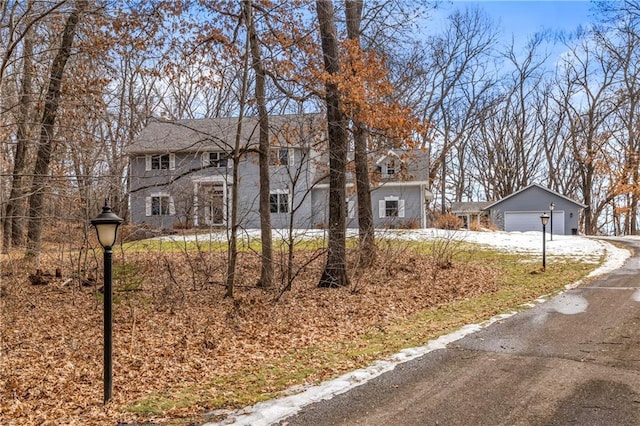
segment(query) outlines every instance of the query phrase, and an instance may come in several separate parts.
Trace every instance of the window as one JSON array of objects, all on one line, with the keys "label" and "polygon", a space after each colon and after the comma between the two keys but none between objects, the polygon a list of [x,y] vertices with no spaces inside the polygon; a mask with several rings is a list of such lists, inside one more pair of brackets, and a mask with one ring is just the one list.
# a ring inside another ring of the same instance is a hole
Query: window
[{"label": "window", "polygon": [[155,196],[151,198],[151,202],[152,208],[151,215],[169,215],[169,197],[165,196]]},{"label": "window", "polygon": [[151,160],[152,170],[169,169],[170,167],[170,161],[169,156],[170,155],[166,154],[164,155],[152,156]]},{"label": "window", "polygon": [[270,192],[270,213],[288,213],[289,211],[288,197],[288,193],[280,191],[275,192]]},{"label": "window", "polygon": [[386,175],[390,177],[396,174],[396,164],[394,160],[392,160],[388,162],[386,166]]},{"label": "window", "polygon": [[167,194],[153,194],[146,198],[146,216],[161,216],[174,215],[175,213],[174,203],[173,202],[172,197]]},{"label": "window", "polygon": [[398,200],[386,200],[385,203],[385,217],[398,217]]},{"label": "window", "polygon": [[405,165],[403,161],[394,153],[391,151],[387,155],[381,158],[376,162],[376,166],[375,171],[380,174],[380,178],[385,179],[394,179],[398,177],[401,173]]},{"label": "window", "polygon": [[146,155],[146,164],[145,168],[147,171],[152,170],[175,170],[175,154],[162,154],[160,155]]},{"label": "window", "polygon": [[223,152],[207,152],[209,153],[204,153],[203,158],[203,166],[212,166],[218,168],[226,168],[228,165],[228,154]]},{"label": "window", "polygon": [[290,154],[289,149],[283,148],[275,148],[271,150],[270,161],[270,165],[275,166],[281,165],[285,166],[289,165],[289,158]]},{"label": "window", "polygon": [[390,217],[391,218],[401,218],[405,217],[405,201],[394,196],[389,196],[379,201],[379,217],[382,218]]}]

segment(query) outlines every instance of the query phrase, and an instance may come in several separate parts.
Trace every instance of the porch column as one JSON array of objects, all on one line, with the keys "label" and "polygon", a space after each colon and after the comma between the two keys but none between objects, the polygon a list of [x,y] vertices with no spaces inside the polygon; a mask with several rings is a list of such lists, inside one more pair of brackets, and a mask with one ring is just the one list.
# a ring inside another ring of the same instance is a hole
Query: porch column
[{"label": "porch column", "polygon": [[194,210],[193,215],[193,219],[194,227],[198,227],[199,225],[199,218],[198,214],[199,210],[198,203],[198,183],[194,181],[194,187],[193,204]]}]

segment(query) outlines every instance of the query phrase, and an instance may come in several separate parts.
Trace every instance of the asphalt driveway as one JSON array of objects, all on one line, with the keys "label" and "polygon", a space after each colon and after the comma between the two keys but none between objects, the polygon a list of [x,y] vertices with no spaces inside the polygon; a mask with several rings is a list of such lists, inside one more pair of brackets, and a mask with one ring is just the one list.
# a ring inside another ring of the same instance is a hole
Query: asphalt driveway
[{"label": "asphalt driveway", "polygon": [[330,400],[309,405],[293,417],[280,421],[280,425],[604,425],[640,425],[640,256],[640,241],[622,241],[637,251],[622,268],[578,288],[566,292],[527,311],[500,321],[451,344],[447,348],[434,351],[414,360],[399,365],[393,370]]}]

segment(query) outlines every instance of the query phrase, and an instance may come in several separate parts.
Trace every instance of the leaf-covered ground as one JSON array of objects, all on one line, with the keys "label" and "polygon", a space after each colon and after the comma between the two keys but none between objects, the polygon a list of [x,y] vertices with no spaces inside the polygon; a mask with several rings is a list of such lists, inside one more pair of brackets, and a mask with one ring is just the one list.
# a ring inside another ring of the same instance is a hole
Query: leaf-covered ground
[{"label": "leaf-covered ground", "polygon": [[[101,251],[90,252],[85,262],[77,253],[61,254],[55,251],[43,256],[40,268],[47,273],[61,267],[62,276],[45,285],[33,286],[27,276],[35,271],[21,262],[16,255],[3,257],[0,303],[0,425],[83,424],[106,424],[166,421],[181,424],[218,408],[239,407],[256,401],[254,395],[269,399],[295,384],[320,382],[368,362],[367,348],[349,347],[371,333],[379,332],[416,313],[448,303],[498,291],[498,270],[486,262],[463,261],[450,268],[434,268],[431,254],[408,247],[384,248],[376,267],[354,273],[350,288],[318,289],[316,285],[325,259],[314,250],[298,250],[295,259],[297,266],[310,262],[287,292],[279,292],[284,285],[279,280],[274,290],[256,289],[260,261],[254,252],[243,253],[239,260],[237,285],[234,299],[224,298],[225,254],[217,252],[151,251],[144,252],[114,251],[113,399],[104,406],[102,382],[103,354],[101,279],[85,280],[101,270]],[[352,352],[352,356],[332,358],[332,350]]]}]

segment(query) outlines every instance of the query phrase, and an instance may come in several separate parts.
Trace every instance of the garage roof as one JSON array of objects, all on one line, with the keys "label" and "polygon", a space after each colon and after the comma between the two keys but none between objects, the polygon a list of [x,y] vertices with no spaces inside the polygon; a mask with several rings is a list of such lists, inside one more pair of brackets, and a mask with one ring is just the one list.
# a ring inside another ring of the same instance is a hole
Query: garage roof
[{"label": "garage roof", "polygon": [[489,210],[500,204],[505,201],[519,194],[528,190],[533,187],[536,187],[545,191],[553,195],[564,199],[582,208],[586,208],[587,206],[557,192],[551,190],[543,186],[534,183],[513,193],[508,196],[501,199],[489,205],[484,208],[485,210]]}]

